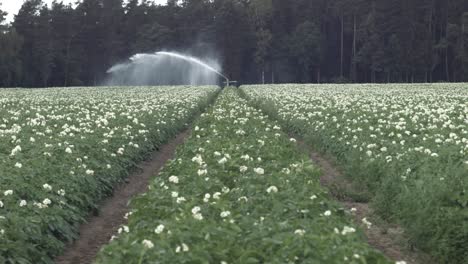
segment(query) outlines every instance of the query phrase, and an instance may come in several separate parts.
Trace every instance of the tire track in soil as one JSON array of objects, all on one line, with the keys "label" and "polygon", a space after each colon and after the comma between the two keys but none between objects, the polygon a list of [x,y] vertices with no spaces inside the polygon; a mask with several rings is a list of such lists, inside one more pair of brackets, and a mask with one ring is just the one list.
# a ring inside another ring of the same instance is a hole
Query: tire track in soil
[{"label": "tire track in soil", "polygon": [[92,263],[102,246],[109,243],[111,236],[117,233],[117,230],[121,225],[127,223],[123,216],[129,211],[128,202],[136,195],[146,192],[150,179],[162,169],[168,160],[174,157],[177,146],[181,145],[190,134],[190,130],[186,130],[167,143],[161,146],[157,151],[153,152],[150,159],[141,163],[138,167],[138,171],[133,173],[127,178],[126,182],[117,187],[112,196],[104,200],[99,208],[99,215],[88,218],[87,222],[81,225],[79,233],[79,238],[72,244],[68,245],[63,254],[55,259],[55,264],[81,264]]},{"label": "tire track in soil", "polygon": [[[298,147],[308,153],[311,159],[322,171],[322,175],[320,180],[321,184],[329,190],[330,194],[342,204],[344,208],[350,211],[353,207],[356,211],[352,214],[355,224],[361,226],[367,238],[367,242],[374,248],[382,252],[390,259],[396,261],[400,261],[404,260],[407,264],[429,264],[436,262],[427,255],[407,246],[407,239],[404,234],[404,230],[397,225],[385,223],[380,219],[379,223],[375,223],[371,220],[378,218],[373,212],[368,203],[355,201],[345,193],[348,191],[355,191],[351,182],[343,176],[343,175],[329,160],[325,158],[319,153],[312,150],[301,138],[296,135],[290,135],[297,139]],[[372,222],[372,226],[368,229],[362,222],[363,217]]]}]

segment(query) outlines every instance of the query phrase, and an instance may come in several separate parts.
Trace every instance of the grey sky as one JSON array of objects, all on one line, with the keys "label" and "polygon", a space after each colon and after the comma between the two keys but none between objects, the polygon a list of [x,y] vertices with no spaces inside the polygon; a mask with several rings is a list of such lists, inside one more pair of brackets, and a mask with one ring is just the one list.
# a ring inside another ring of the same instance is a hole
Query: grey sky
[{"label": "grey sky", "polygon": [[[14,16],[15,15],[16,15],[21,6],[24,1],[25,0],[0,0],[1,7],[0,5],[1,10],[8,12],[7,21],[8,23],[12,21]],[[166,0],[154,0],[155,3],[160,4],[164,4],[168,1]],[[75,0],[61,0],[65,3],[74,3],[77,1]],[[52,0],[43,0],[43,2],[49,5],[52,3]]]}]

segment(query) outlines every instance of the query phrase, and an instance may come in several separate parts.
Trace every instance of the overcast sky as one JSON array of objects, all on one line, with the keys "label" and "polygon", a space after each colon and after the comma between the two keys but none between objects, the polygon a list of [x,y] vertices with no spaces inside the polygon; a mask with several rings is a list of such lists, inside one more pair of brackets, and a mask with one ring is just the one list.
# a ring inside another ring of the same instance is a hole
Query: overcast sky
[{"label": "overcast sky", "polygon": [[[24,0],[0,0],[1,7],[1,10],[8,12],[7,21],[8,23],[12,21],[14,17],[17,13],[21,6]],[[154,0],[155,3],[161,4],[165,4],[168,0]],[[74,3],[77,1],[75,0],[63,0],[63,2],[67,4],[70,3]],[[49,7],[52,2],[52,0],[43,0],[43,2],[49,5]]]}]

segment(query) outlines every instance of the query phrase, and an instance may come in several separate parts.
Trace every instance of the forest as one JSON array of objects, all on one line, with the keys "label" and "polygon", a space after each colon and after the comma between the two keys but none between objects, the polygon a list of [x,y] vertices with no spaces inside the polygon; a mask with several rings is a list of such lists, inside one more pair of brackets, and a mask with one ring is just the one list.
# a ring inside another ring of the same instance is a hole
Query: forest
[{"label": "forest", "polygon": [[5,11],[0,13],[0,87],[98,86],[106,76],[106,70],[114,64],[125,61],[132,54],[165,50],[185,52],[196,56],[210,54],[219,58],[222,63],[223,71],[232,79],[244,83],[315,83],[334,82],[338,83],[393,82],[459,82],[468,81],[468,1],[464,0],[241,0],[168,0],[167,5],[158,5],[146,0],[83,0],[74,5],[66,5],[56,0],[49,7],[40,0],[26,0],[11,24],[5,22]]}]

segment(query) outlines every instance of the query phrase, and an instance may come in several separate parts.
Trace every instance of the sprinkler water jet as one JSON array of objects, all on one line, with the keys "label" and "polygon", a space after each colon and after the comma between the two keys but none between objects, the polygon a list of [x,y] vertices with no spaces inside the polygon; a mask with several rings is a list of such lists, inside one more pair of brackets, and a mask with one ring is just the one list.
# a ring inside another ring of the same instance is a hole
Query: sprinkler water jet
[{"label": "sprinkler water jet", "polygon": [[216,60],[212,59],[208,59],[202,60],[189,55],[186,55],[175,52],[160,51],[155,53],[147,54],[135,54],[129,60],[129,62],[115,65],[106,72],[109,74],[107,85],[212,85],[218,83],[217,78],[219,77],[223,78],[227,86],[232,83],[227,76],[221,73],[221,68]]}]

